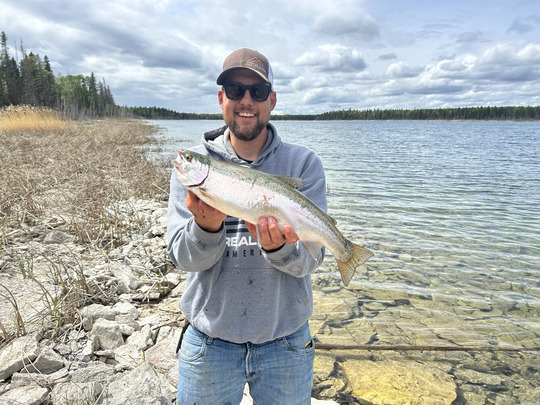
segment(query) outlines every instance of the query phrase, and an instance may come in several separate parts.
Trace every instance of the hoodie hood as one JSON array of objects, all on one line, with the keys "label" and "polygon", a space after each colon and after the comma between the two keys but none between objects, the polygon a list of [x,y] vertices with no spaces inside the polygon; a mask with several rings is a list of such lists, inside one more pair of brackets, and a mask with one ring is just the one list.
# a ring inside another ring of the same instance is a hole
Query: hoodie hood
[{"label": "hoodie hood", "polygon": [[[203,134],[203,145],[209,152],[211,156],[229,162],[242,165],[246,165],[248,163],[237,155],[232,146],[230,139],[230,129],[226,126],[207,132]],[[277,152],[281,144],[281,140],[275,128],[272,124],[268,124],[267,129],[267,141],[261,152],[255,161],[249,165],[254,168],[259,166],[265,161],[267,157]]]}]

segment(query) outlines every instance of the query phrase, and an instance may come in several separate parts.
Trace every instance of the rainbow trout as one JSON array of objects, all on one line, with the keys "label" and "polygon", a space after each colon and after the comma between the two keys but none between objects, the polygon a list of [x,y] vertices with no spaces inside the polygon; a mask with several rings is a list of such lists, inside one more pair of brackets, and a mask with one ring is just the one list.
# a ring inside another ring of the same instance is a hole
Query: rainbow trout
[{"label": "rainbow trout", "polygon": [[301,179],[271,175],[256,170],[222,161],[195,152],[179,150],[179,160],[172,160],[178,180],[207,204],[228,215],[241,219],[249,223],[257,224],[260,217],[275,217],[280,228],[287,223],[294,229],[299,239],[316,259],[320,248],[317,244],[315,252],[313,248],[315,242],[326,247],[335,256],[344,285],[348,285],[357,267],[373,256],[372,252],[353,243],[344,237],[336,226],[336,222],[315,204],[294,187],[301,187]]}]

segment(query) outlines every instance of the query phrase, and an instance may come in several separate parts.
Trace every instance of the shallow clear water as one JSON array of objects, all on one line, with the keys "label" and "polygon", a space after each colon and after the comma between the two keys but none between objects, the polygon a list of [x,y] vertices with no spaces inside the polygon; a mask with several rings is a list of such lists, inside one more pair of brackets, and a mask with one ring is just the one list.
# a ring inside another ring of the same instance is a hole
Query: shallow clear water
[{"label": "shallow clear water", "polygon": [[[354,279],[364,293],[377,300],[407,298],[409,304],[390,308],[392,317],[369,318],[374,327],[390,318],[411,344],[434,344],[442,338],[457,344],[508,344],[528,347],[540,345],[540,123],[512,122],[358,121],[295,122],[273,121],[282,139],[309,147],[321,157],[327,176],[329,214],[338,219],[338,226],[346,236],[373,251],[374,256]],[[176,149],[199,143],[203,132],[221,126],[222,121],[153,121],[163,129],[158,135],[161,150],[152,152],[153,158],[164,159],[175,155]],[[330,256],[325,259],[324,269],[336,275],[334,259]],[[396,334],[385,329],[378,332],[381,341],[394,339]],[[418,322],[410,321],[422,313]]]}]

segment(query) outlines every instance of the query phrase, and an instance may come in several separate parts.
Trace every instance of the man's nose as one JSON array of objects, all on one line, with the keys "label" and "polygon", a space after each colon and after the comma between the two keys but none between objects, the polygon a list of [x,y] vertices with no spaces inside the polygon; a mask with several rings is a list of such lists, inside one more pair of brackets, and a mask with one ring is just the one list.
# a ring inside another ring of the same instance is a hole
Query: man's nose
[{"label": "man's nose", "polygon": [[253,102],[249,89],[245,89],[244,93],[240,101],[241,101],[242,104],[252,104]]}]

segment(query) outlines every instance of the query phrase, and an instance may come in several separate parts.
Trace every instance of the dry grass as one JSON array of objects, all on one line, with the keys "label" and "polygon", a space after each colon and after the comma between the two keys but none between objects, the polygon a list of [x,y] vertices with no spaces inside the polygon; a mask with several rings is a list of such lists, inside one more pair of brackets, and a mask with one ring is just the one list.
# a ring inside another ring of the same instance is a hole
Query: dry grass
[{"label": "dry grass", "polygon": [[[5,118],[11,114],[9,109],[0,114],[4,116],[0,121],[0,153],[3,159],[0,168],[0,224],[5,228],[17,227],[31,232],[30,227],[38,225],[45,219],[55,218],[67,224],[67,232],[78,237],[79,242],[90,242],[102,245],[113,242],[133,225],[114,221],[111,205],[116,201],[131,198],[166,198],[169,174],[158,169],[146,160],[141,146],[150,142],[153,128],[139,121],[105,121],[82,124],[62,122],[52,125],[58,117],[52,112],[53,118],[43,120],[44,128],[38,129],[39,120],[46,116],[46,112],[34,109],[34,115],[27,110],[22,114],[17,110],[14,119]],[[7,243],[6,236],[0,233],[0,243]],[[30,123],[26,126],[21,117],[26,117]],[[4,122],[12,122],[11,126],[3,127]]]},{"label": "dry grass", "polygon": [[54,110],[46,108],[27,106],[10,106],[0,110],[0,131],[6,131],[10,132],[17,131],[30,131],[34,130],[38,131],[57,130],[61,129],[70,123],[61,118],[59,114]]},{"label": "dry grass", "polygon": [[[62,292],[60,296],[49,294],[44,280],[39,281],[32,272],[32,264],[36,258],[26,251],[16,258],[17,247],[43,236],[53,228],[75,236],[78,244],[104,253],[120,244],[123,238],[138,230],[142,225],[136,217],[128,221],[121,217],[117,208],[119,202],[132,198],[165,199],[168,194],[169,172],[158,168],[147,161],[142,147],[151,142],[154,128],[140,121],[115,121],[111,120],[87,123],[63,121],[54,111],[25,107],[0,109],[0,153],[2,160],[0,167],[0,275],[6,272],[8,267],[18,269],[19,277],[35,282],[43,292],[42,299],[60,326],[67,307],[74,313],[74,307],[88,291],[78,256],[69,254],[65,257],[53,259],[42,257],[42,261],[47,262],[52,283]],[[16,335],[26,332],[19,313],[16,295],[0,283],[0,299],[11,304],[15,313]],[[0,338],[7,340],[11,328],[0,322]]]}]

